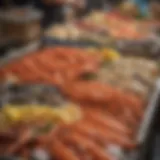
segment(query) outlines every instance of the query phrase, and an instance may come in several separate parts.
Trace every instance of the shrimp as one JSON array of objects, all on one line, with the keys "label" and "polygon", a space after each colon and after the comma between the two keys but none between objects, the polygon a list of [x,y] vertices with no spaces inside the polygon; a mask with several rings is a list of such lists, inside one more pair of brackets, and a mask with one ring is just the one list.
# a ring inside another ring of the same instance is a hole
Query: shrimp
[{"label": "shrimp", "polygon": [[[126,148],[133,148],[135,146],[132,142],[127,136],[128,135],[122,134],[115,134],[115,131],[113,131],[109,129],[107,129],[101,126],[91,122],[88,120],[87,120],[83,123],[79,123],[81,124],[76,125],[74,129],[78,132],[82,133],[83,134],[87,135],[87,133],[89,133],[88,136],[89,140],[92,136],[95,140],[95,137],[101,137],[101,144],[102,142],[103,141],[107,144],[109,142],[111,142],[119,145]],[[100,141],[100,138],[99,139]]]},{"label": "shrimp", "polygon": [[18,140],[19,141],[17,141],[8,148],[6,153],[10,155],[14,154],[15,152],[27,143],[28,143],[28,142],[32,137],[33,133],[32,130],[25,130],[22,134]]},{"label": "shrimp", "polygon": [[86,82],[79,82],[73,83],[65,89],[65,92],[72,98],[79,101],[89,101],[104,104],[102,103],[107,103],[110,98],[111,98],[113,89],[112,89],[109,87],[101,84],[94,81],[92,83],[90,80],[90,83]]},{"label": "shrimp", "polygon": [[79,133],[73,133],[73,132],[63,137],[63,140],[66,142],[70,144],[70,143],[74,145],[79,146],[81,148],[83,148],[89,152],[87,153],[89,153],[95,157],[95,158],[103,160],[113,160],[114,158],[105,151],[106,150],[102,148],[97,145],[92,141],[91,141],[83,136],[78,134]]},{"label": "shrimp", "polygon": [[129,104],[129,106],[133,109],[135,113],[139,120],[140,118],[141,120],[143,113],[143,106],[144,106],[142,101],[141,101],[137,98],[133,96],[127,95],[125,99],[127,104]]},{"label": "shrimp", "polygon": [[54,137],[53,139],[52,137],[52,143],[50,149],[51,156],[61,160],[79,160],[78,156],[76,156],[76,154],[67,146],[60,141],[58,140]]},{"label": "shrimp", "polygon": [[102,114],[97,112],[98,113],[94,113],[88,112],[87,113],[88,118],[95,122],[96,123],[107,128],[109,128],[116,131],[117,132],[123,133],[126,134],[131,134],[131,132],[128,127],[127,127],[113,118],[113,117],[106,115],[108,116],[106,116]]},{"label": "shrimp", "polygon": [[74,131],[72,132],[76,132],[87,137],[89,139],[95,140],[97,143],[103,146],[106,146],[107,143],[102,135],[98,134],[97,130],[95,130],[97,129],[89,126],[89,125],[83,123],[83,122],[81,123],[79,125],[79,123],[74,126],[72,130]]}]

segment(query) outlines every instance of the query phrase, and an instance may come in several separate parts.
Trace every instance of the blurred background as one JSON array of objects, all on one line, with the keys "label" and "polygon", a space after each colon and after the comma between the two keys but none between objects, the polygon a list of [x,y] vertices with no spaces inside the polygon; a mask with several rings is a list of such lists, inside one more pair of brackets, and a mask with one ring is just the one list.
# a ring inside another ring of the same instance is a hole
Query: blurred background
[{"label": "blurred background", "polygon": [[[151,20],[158,21],[159,19],[159,2],[154,0],[155,1],[143,0],[125,0],[127,1],[117,0],[110,1],[104,0],[98,0],[100,1],[94,0],[92,1],[88,0],[80,0],[82,1],[70,0],[67,1],[63,0],[39,0],[28,0],[24,1],[18,0],[3,0],[0,2],[1,14],[0,12],[1,28],[0,35],[3,40],[2,45],[4,42],[15,41],[20,41],[16,43],[25,43],[28,41],[41,39],[47,29],[53,25],[60,25],[63,26],[68,24],[72,25],[76,25],[76,23],[84,22],[84,18],[85,19],[93,17],[95,20],[97,17],[100,19],[103,13],[110,12],[115,12],[129,18],[143,18]],[[54,26],[52,32],[56,31],[56,26]],[[75,30],[78,30],[78,26],[74,26]],[[102,27],[103,29],[103,25],[101,23]],[[63,32],[61,30],[61,35]],[[97,28],[101,26],[99,25]]]}]

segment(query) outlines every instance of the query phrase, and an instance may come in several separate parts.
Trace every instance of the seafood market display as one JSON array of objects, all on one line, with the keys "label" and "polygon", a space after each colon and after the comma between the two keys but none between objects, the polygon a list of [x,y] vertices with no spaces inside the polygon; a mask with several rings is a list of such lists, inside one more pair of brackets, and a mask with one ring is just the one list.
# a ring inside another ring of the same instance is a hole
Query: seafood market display
[{"label": "seafood market display", "polygon": [[119,39],[135,40],[144,39],[150,37],[152,34],[151,30],[154,26],[158,26],[158,22],[157,22],[150,20],[142,20],[140,21],[132,18],[128,18],[120,15],[116,13],[108,13],[98,12],[94,12],[92,13],[86,17],[84,19],[80,24],[86,27],[98,28],[102,30],[108,31],[109,35],[114,38]]},{"label": "seafood market display", "polygon": [[99,67],[101,61],[101,57],[96,55],[92,56],[88,55],[86,51],[85,50],[70,48],[64,48],[58,47],[56,48],[51,48],[40,51],[19,61],[9,65],[8,66],[1,69],[1,77],[5,78],[9,75],[13,75],[17,77],[22,82],[42,83],[53,84],[61,88],[62,87],[67,83],[72,81],[82,76],[83,75],[90,73],[96,73]]},{"label": "seafood market display", "polygon": [[110,49],[95,49],[91,48],[85,49],[80,49],[68,47],[56,47],[52,48],[48,48],[38,51],[4,66],[0,70],[0,80],[3,81],[11,77],[16,79],[17,84],[1,86],[0,89],[1,100],[0,123],[0,155],[6,156],[14,156],[19,158],[42,160],[40,159],[50,160],[54,159],[59,160],[119,160],[123,152],[128,153],[134,150],[139,145],[136,138],[138,132],[146,109],[146,103],[145,99],[153,85],[158,73],[158,64],[154,61],[136,57],[123,57],[117,51]]},{"label": "seafood market display", "polygon": [[[0,104],[1,104],[0,115],[0,143],[1,141],[0,150],[0,155],[23,157],[25,158],[25,154],[23,155],[22,147],[28,145],[31,150],[36,146],[29,145],[32,143],[38,145],[35,138],[41,138],[42,135],[52,129],[58,124],[64,123],[68,125],[82,118],[81,109],[76,105],[72,103],[67,102],[58,90],[58,89],[52,86],[39,84],[33,85],[8,84],[4,84],[0,86],[1,99]],[[31,152],[28,152],[30,157]]]},{"label": "seafood market display", "polygon": [[[97,82],[86,83],[78,82],[72,85],[65,89],[70,98],[78,102],[81,102],[80,109],[70,106],[58,109],[53,109],[48,106],[27,105],[11,106],[4,106],[1,110],[1,118],[6,125],[1,127],[0,138],[2,147],[0,147],[0,153],[6,155],[17,155],[28,159],[32,156],[35,156],[35,152],[40,150],[52,159],[55,158],[60,160],[73,159],[80,159],[90,157],[97,159],[108,159],[110,160],[118,158],[117,152],[112,151],[112,147],[129,151],[135,148],[137,144],[134,138],[140,122],[143,116],[143,102],[139,99],[132,95],[126,95],[122,92],[109,86],[101,85]],[[107,93],[109,95],[98,97],[90,92],[89,95],[88,89],[92,89],[100,88],[96,92]],[[82,90],[85,95],[90,97],[84,99],[79,91],[76,98],[72,95],[75,94],[75,89]],[[28,116],[32,114],[35,117]],[[95,101],[95,105],[91,104]],[[74,119],[69,119],[70,116]],[[68,114],[68,118],[64,118],[67,116]],[[41,118],[43,113],[43,118]]]},{"label": "seafood market display", "polygon": [[94,11],[79,20],[75,21],[71,23],[53,25],[45,32],[43,40],[44,44],[49,46],[54,44],[58,44],[70,46],[78,46],[82,47],[87,46],[110,46],[114,47],[118,50],[127,55],[130,54],[134,54],[142,56],[159,57],[160,48],[159,37],[158,31],[160,27],[160,23],[156,20],[148,18],[138,19],[139,18],[125,16],[118,11],[108,12]]},{"label": "seafood market display", "polygon": [[44,36],[47,37],[55,39],[70,41],[76,41],[95,42],[99,44],[103,44],[106,45],[110,43],[112,44],[114,41],[112,40],[123,40],[136,41],[148,39],[154,35],[153,30],[155,28],[159,27],[159,23],[155,21],[151,20],[140,20],[142,21],[133,18],[129,18],[121,15],[118,13],[109,13],[99,12],[95,11],[86,16],[82,19],[78,21],[70,23],[71,24],[59,24],[51,26],[46,32]]}]

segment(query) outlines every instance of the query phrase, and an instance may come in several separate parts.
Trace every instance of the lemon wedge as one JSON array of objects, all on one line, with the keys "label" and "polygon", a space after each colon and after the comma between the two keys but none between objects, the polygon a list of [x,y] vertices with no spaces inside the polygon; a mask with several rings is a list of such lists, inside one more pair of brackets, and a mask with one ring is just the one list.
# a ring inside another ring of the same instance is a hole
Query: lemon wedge
[{"label": "lemon wedge", "polygon": [[120,58],[120,55],[116,50],[112,49],[102,49],[102,55],[105,61],[106,60],[112,60],[110,61],[115,60],[116,60]]}]

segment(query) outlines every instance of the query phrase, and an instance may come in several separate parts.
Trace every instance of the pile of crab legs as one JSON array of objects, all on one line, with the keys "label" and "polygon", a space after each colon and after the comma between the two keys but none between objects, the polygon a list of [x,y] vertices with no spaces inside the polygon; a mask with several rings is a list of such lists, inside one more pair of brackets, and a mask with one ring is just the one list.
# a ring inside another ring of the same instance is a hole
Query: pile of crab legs
[{"label": "pile of crab legs", "polygon": [[[37,62],[38,57],[36,53],[34,56],[30,56],[23,60],[15,64],[2,69],[0,73],[2,77],[10,73],[15,74],[22,83],[26,83],[27,81],[36,82],[46,82],[59,86],[64,94],[71,100],[80,105],[81,110],[83,113],[83,118],[75,123],[69,125],[65,124],[60,124],[58,125],[48,132],[42,135],[33,136],[32,125],[23,126],[16,130],[17,133],[1,133],[0,139],[8,139],[8,145],[5,140],[6,147],[0,147],[0,153],[11,155],[18,155],[28,159],[33,149],[42,148],[48,152],[52,159],[54,158],[60,160],[86,160],[90,159],[97,160],[114,160],[118,158],[110,151],[110,146],[114,145],[126,150],[133,150],[137,145],[135,138],[136,133],[143,117],[144,109],[144,105],[143,101],[130,93],[126,93],[118,89],[105,84],[102,84],[94,80],[89,81],[77,80],[81,73],[85,73],[85,71],[94,71],[98,68],[99,60],[93,58],[88,58],[89,60],[84,55],[77,58],[79,62],[77,72],[73,68],[72,70],[74,74],[61,83],[55,83],[52,78],[56,73],[61,73],[61,76],[68,71],[66,66],[72,66],[71,69],[77,63],[74,59],[69,58],[71,63],[65,65],[60,69],[54,69],[58,66],[57,64],[53,67],[50,63],[45,66],[50,65],[49,71],[43,73],[41,69],[42,61]],[[65,49],[56,49],[44,50],[40,55],[45,58],[44,53],[49,52],[46,56],[51,55],[50,58],[55,56],[54,53],[58,52],[59,56],[63,53],[62,55],[68,57],[64,50]],[[20,68],[27,67],[21,62],[25,62],[28,61],[27,64],[32,64],[28,70],[33,71],[32,66],[35,71],[39,71],[34,75],[28,76],[30,72],[25,73],[19,70]],[[69,49],[75,54],[71,54],[72,58],[75,55],[79,55],[80,51]],[[87,63],[92,62],[88,68]],[[62,69],[66,69],[62,75]],[[45,77],[41,75],[45,73]],[[34,62],[36,58],[36,63]]]}]

